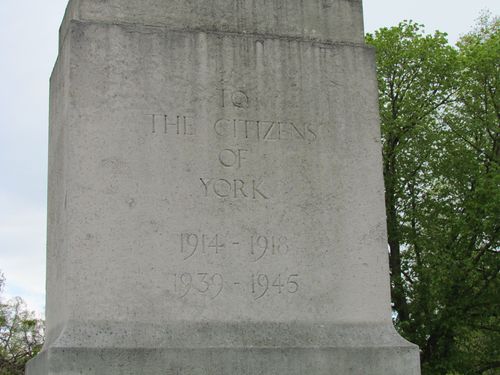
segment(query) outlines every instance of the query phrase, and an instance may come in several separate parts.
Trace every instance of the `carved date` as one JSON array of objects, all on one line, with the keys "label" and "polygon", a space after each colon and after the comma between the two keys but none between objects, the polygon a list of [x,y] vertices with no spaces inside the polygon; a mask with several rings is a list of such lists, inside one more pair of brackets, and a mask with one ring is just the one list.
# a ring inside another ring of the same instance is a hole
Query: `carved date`
[{"label": "carved date", "polygon": [[238,239],[231,240],[220,234],[190,233],[186,232],[179,235],[180,239],[180,253],[185,261],[198,256],[215,256],[224,252],[233,253],[243,250],[248,254],[251,262],[257,262],[268,257],[275,257],[284,256],[288,254],[290,250],[287,237],[280,235],[255,235],[248,238],[242,242]]},{"label": "carved date", "polygon": [[250,253],[253,259],[252,258],[253,263],[258,261],[268,254],[271,255],[284,255],[288,253],[289,249],[287,242],[287,238],[283,236],[278,237],[272,236],[271,237],[259,235],[251,238],[251,248]]},{"label": "carved date", "polygon": [[293,294],[297,293],[299,289],[299,285],[298,280],[299,276],[298,274],[294,274],[287,276],[280,274],[272,276],[265,274],[252,274],[251,281],[251,291],[255,301],[271,293],[280,294],[286,293]]},{"label": "carved date", "polygon": [[179,274],[174,274],[174,292],[179,295],[180,298],[184,298],[190,293],[194,293],[204,295],[209,295],[213,299],[217,298],[222,292],[224,288],[224,279],[222,275],[218,273],[211,274],[207,273],[183,273]]},{"label": "carved date", "polygon": [[181,233],[180,238],[180,242],[181,254],[183,254],[185,261],[192,257],[199,252],[203,254],[212,253],[216,255],[220,253],[225,247],[225,245],[222,241],[222,237],[218,234],[211,236],[204,234],[185,233]]},{"label": "carved date", "polygon": [[252,273],[249,278],[244,277],[250,282],[241,282],[241,279],[232,280],[228,280],[220,273],[212,273],[200,272],[196,273],[187,272],[173,274],[174,280],[174,291],[180,299],[192,295],[207,296],[213,300],[220,296],[225,289],[225,284],[233,285],[233,288],[240,288],[241,292],[250,294],[252,298],[256,301],[266,296],[291,295],[299,292],[299,274],[285,274],[281,273],[272,275],[264,273]]}]

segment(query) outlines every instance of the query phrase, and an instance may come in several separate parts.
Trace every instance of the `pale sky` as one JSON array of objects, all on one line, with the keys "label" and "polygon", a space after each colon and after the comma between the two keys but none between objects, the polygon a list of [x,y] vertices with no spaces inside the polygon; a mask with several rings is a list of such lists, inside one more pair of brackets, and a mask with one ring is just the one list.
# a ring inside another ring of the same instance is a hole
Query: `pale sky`
[{"label": "pale sky", "polygon": [[[0,0],[0,227],[0,270],[5,274],[7,281],[6,296],[21,296],[27,301],[30,308],[40,313],[44,311],[45,271],[45,246],[47,165],[48,99],[48,81],[57,53],[57,31],[63,16],[67,0]],[[489,9],[494,15],[500,15],[500,0],[364,0],[365,30],[370,33],[381,27],[395,25],[407,18],[426,25],[427,32],[438,30],[448,33],[450,41],[453,45],[461,35],[470,31],[482,10]]]}]

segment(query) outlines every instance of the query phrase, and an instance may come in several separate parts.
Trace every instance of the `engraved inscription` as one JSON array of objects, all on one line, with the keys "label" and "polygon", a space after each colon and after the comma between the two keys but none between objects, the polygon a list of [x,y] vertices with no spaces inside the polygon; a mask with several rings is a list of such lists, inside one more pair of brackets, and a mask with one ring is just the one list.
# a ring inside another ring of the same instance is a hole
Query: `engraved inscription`
[{"label": "engraved inscription", "polygon": [[160,134],[180,136],[191,136],[195,135],[194,131],[194,127],[193,120],[187,116],[183,116],[177,115],[173,116],[165,114],[150,114],[146,115],[150,118],[151,128],[152,134]]},{"label": "engraved inscription", "polygon": [[225,248],[225,244],[222,241],[221,237],[218,233],[214,236],[210,236],[205,234],[200,235],[192,233],[182,233],[180,236],[181,250],[181,254],[183,254],[185,261],[192,257],[198,252],[205,254],[212,254],[217,255]]},{"label": "engraved inscription", "polygon": [[[207,127],[213,131],[212,135],[227,141],[244,140],[261,142],[268,141],[303,142],[308,145],[319,139],[319,133],[321,126],[317,124],[305,123],[300,124],[290,121],[257,120],[245,119],[231,119],[223,118],[214,122],[212,126]],[[218,177],[200,177],[200,191],[203,196],[219,199],[245,199],[255,201],[265,201],[271,199],[269,187],[261,177],[253,178],[248,176],[243,179],[238,176]],[[196,135],[196,125],[190,116],[155,113],[147,115],[151,132],[154,136],[181,137],[191,137]],[[220,150],[214,155],[219,165],[228,170],[240,170],[253,159],[250,147],[239,148],[230,146]],[[232,91],[230,98],[234,106],[242,108],[248,105],[249,99],[244,90]],[[226,92],[222,88],[223,104]]]},{"label": "engraved inscription", "polygon": [[225,252],[230,253],[235,253],[242,250],[249,256],[249,260],[254,263],[266,258],[271,257],[284,256],[290,253],[290,245],[287,237],[282,235],[264,235],[258,234],[242,240],[236,239],[229,239],[220,234],[192,233],[182,233],[179,235],[180,241],[180,253],[185,261],[197,256],[216,256]]},{"label": "engraved inscription", "polygon": [[222,275],[218,273],[213,274],[205,273],[198,273],[194,274],[190,273],[182,273],[180,274],[174,274],[174,292],[179,295],[180,299],[186,297],[189,293],[193,293],[210,296],[211,299],[215,299],[220,295],[224,288],[224,279]]},{"label": "engraved inscription", "polygon": [[251,238],[251,251],[252,261],[256,262],[263,258],[268,254],[275,255],[285,255],[289,252],[288,239],[284,236],[277,237],[273,236],[269,237],[260,235]]},{"label": "engraved inscription", "polygon": [[268,200],[269,196],[264,190],[262,186],[264,182],[256,180],[247,181],[240,179],[227,180],[222,178],[219,179],[215,178],[200,178],[205,197],[213,196],[219,198],[237,199],[239,198],[257,200]]},{"label": "engraved inscription", "polygon": [[[245,109],[249,108],[250,104],[250,99],[246,92],[242,90],[237,90],[233,91],[224,89],[226,88],[222,88],[217,91],[220,91],[220,104],[222,108],[226,108],[226,103],[230,101],[235,108],[241,109]],[[223,82],[220,83],[223,85]]]},{"label": "engraved inscription", "polygon": [[310,142],[318,140],[318,126],[311,124],[304,124],[300,125],[293,122],[285,121],[255,120],[245,119],[219,119],[214,123],[213,130],[218,137],[253,140],[260,141],[289,141],[294,140]]},{"label": "engraved inscription", "polygon": [[257,300],[265,296],[265,295],[273,293],[280,294],[284,293],[293,294],[297,293],[299,289],[298,274],[294,274],[286,276],[279,274],[277,276],[273,276],[265,274],[252,274],[251,289],[252,287],[252,294],[255,300]]},{"label": "engraved inscription", "polygon": [[197,273],[188,272],[173,274],[174,288],[174,293],[181,299],[191,295],[206,296],[213,300],[220,296],[226,289],[240,290],[244,293],[248,293],[255,301],[259,300],[266,296],[287,295],[292,295],[297,293],[300,288],[298,273],[292,274],[286,274],[280,273],[276,274],[258,273],[253,273],[246,277],[230,281],[220,273],[197,272]]},{"label": "engraved inscription", "polygon": [[241,91],[234,91],[231,97],[232,101],[232,102],[235,107],[242,108],[248,108],[249,104],[249,99],[245,92]]},{"label": "engraved inscription", "polygon": [[221,165],[227,168],[241,168],[242,164],[242,161],[246,160],[245,156],[249,151],[245,149],[239,149],[235,150],[231,149],[223,149],[219,154],[218,158]]}]

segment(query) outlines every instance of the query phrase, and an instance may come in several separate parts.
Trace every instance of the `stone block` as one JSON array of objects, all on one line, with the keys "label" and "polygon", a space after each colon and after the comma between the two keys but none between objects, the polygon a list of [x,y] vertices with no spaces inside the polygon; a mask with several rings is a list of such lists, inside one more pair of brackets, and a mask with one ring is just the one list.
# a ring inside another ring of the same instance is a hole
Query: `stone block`
[{"label": "stone block", "polygon": [[61,29],[61,50],[51,80],[47,293],[47,342],[40,356],[28,365],[27,375],[111,374],[236,375],[419,374],[418,348],[399,337],[392,326],[374,51],[363,44],[361,2],[342,0],[307,1],[257,0],[143,0],[72,0]]}]

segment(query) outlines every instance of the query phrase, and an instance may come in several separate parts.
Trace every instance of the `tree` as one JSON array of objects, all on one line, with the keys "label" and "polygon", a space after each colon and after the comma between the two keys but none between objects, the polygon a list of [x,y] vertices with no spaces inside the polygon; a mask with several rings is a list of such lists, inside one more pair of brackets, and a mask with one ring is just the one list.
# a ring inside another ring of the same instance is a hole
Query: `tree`
[{"label": "tree", "polygon": [[[40,350],[43,343],[43,321],[35,318],[33,313],[28,311],[25,304],[21,298],[18,297],[10,301],[4,302],[0,299],[0,375],[22,375],[27,361],[35,356]],[[0,273],[0,293],[2,292],[4,281],[4,277]]]},{"label": "tree", "polygon": [[[434,138],[432,127],[437,121],[439,111],[453,99],[457,53],[447,42],[445,34],[439,33],[427,36],[422,33],[422,26],[411,22],[403,22],[396,27],[379,29],[374,35],[367,35],[367,42],[376,48],[384,162],[383,166],[386,191],[385,196],[390,258],[393,303],[400,323],[407,321],[409,313],[403,276],[401,254],[404,245],[402,215],[412,202],[407,200],[407,191],[415,188],[418,179],[425,168]],[[404,219],[411,220],[407,214]]]},{"label": "tree", "polygon": [[[444,119],[446,142],[443,146],[447,156],[437,165],[450,189],[444,193],[461,203],[455,210],[456,214],[447,222],[448,246],[453,246],[457,263],[455,277],[460,277],[454,286],[450,308],[460,320],[457,324],[457,329],[453,330],[455,367],[463,366],[465,373],[496,373],[500,367],[500,324],[498,313],[500,309],[500,292],[498,275],[500,270],[500,175],[499,171],[500,155],[500,19],[486,14],[479,21],[477,29],[463,37],[458,44],[460,73],[459,78],[459,89],[456,95],[456,100],[448,110]],[[461,364],[465,357],[466,365]]]},{"label": "tree", "polygon": [[500,52],[498,20],[483,20],[479,28],[463,38],[456,50],[447,44],[445,34],[424,35],[421,26],[411,22],[405,22],[391,29],[384,28],[366,38],[377,50],[377,56],[386,192],[386,205],[391,267],[392,295],[397,327],[403,335],[421,347],[424,374],[485,374],[499,368],[499,322],[498,315],[500,298],[498,284],[499,260],[500,184],[498,169],[499,130],[498,93]]}]

